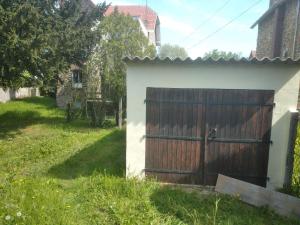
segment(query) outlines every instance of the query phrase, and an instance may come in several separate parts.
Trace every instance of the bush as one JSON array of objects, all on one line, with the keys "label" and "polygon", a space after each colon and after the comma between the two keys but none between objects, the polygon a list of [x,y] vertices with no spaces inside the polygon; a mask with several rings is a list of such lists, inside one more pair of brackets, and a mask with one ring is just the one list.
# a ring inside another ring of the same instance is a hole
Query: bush
[{"label": "bush", "polygon": [[66,112],[66,118],[67,122],[70,122],[74,120],[75,119],[79,118],[82,114],[82,110],[81,106],[77,106],[77,104],[73,102],[69,102],[67,105]]},{"label": "bush", "polygon": [[294,164],[294,168],[292,182],[292,194],[300,198],[300,126],[298,126],[298,132],[296,141],[295,146]]},{"label": "bush", "polygon": [[100,101],[90,101],[92,102],[87,102],[87,116],[90,120],[90,124],[95,127],[102,127],[105,120],[105,103],[104,103]]}]

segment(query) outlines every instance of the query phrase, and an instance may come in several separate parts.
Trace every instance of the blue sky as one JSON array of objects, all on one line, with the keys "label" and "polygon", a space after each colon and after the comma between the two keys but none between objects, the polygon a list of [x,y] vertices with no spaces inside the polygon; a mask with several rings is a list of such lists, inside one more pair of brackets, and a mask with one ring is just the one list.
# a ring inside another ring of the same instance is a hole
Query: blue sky
[{"label": "blue sky", "polygon": [[[257,26],[254,30],[249,28],[267,9],[269,4],[269,0],[210,0],[211,1],[201,0],[148,0],[148,6],[158,13],[161,24],[161,34],[162,44],[168,43],[180,45],[186,49],[192,58],[196,58],[213,49],[217,49],[226,51],[241,52],[243,56],[249,56],[251,50],[255,50],[256,46],[257,30]],[[232,23],[224,29],[211,37],[200,43],[199,42],[212,33],[253,5],[258,2],[258,4],[241,17]],[[145,5],[146,0],[113,0],[105,2],[115,5],[130,5],[141,4]],[[213,17],[211,16],[224,5],[224,7],[218,14]],[[92,0],[96,3],[103,2],[100,0]]]}]

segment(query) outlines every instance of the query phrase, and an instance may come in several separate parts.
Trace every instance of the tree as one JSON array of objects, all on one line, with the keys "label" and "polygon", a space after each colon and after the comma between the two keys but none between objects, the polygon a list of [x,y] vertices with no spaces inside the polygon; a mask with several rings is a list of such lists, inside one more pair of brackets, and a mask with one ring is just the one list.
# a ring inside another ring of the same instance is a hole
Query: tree
[{"label": "tree", "polygon": [[[85,61],[88,57],[91,50],[100,37],[96,37],[96,32],[92,29],[101,18],[106,8],[106,4],[101,4],[84,12],[82,10],[83,0],[50,0],[46,1],[38,0],[13,0],[15,1],[0,0],[0,86],[5,87],[19,87],[32,80],[38,80],[44,82],[48,82],[54,78],[58,79],[58,74],[63,71],[69,68],[70,64],[79,64]],[[23,76],[26,71],[27,76]]]},{"label": "tree", "polygon": [[99,43],[94,52],[89,63],[87,64],[97,65],[100,67],[101,73],[101,94],[103,98],[113,101],[115,111],[118,112],[116,119],[119,126],[122,126],[123,100],[126,96],[126,84],[125,80],[126,76],[126,66],[122,59],[126,56],[132,57],[136,56],[141,57],[147,56],[154,57],[156,53],[155,47],[150,44],[148,40],[142,32],[139,23],[130,16],[119,13],[117,9],[109,16],[105,17],[98,27],[98,32],[103,38]]},{"label": "tree", "polygon": [[236,59],[237,60],[241,58],[241,53],[236,53],[230,52],[220,51],[216,49],[213,50],[209,52],[205,53],[203,58],[206,59],[211,58],[215,60],[217,60],[221,58],[222,58],[226,60],[232,59]]},{"label": "tree", "polygon": [[160,48],[159,55],[160,58],[164,58],[168,57],[172,59],[178,58],[185,59],[189,56],[184,48],[177,45],[175,45],[165,44]]}]

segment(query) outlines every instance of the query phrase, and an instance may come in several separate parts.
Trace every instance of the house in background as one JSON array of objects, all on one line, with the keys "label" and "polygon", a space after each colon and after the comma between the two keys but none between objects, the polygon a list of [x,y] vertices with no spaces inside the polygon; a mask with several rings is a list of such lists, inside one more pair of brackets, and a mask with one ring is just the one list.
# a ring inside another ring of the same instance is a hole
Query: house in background
[{"label": "house in background", "polygon": [[71,65],[70,70],[67,72],[60,75],[60,79],[57,83],[56,98],[56,103],[59,108],[66,108],[68,103],[72,102],[76,99],[79,99],[85,96],[85,91],[84,87],[86,87],[86,82],[83,78],[82,73],[82,71],[80,67],[76,65]]},{"label": "house in background", "polygon": [[105,14],[106,16],[110,15],[115,11],[113,10],[118,10],[119,13],[123,13],[123,14],[132,16],[133,18],[139,22],[142,31],[147,38],[148,38],[149,42],[155,46],[160,46],[161,44],[160,29],[160,21],[158,16],[157,13],[147,6],[135,5],[126,6],[124,5],[120,5],[116,6],[110,6],[106,12]]},{"label": "house in background", "polygon": [[[73,102],[76,106],[80,106],[82,102],[76,100],[83,99],[88,99],[91,93],[90,89],[95,90],[93,94],[93,98],[100,98],[100,73],[99,76],[99,80],[92,83],[99,83],[98,88],[89,88],[90,85],[87,80],[82,74],[81,66],[76,65],[71,65],[70,70],[65,73],[60,75],[60,80],[57,85],[56,98],[56,103],[59,108],[66,108],[68,103]],[[141,29],[144,34],[148,39],[150,43],[157,47],[160,46],[160,23],[158,15],[150,8],[146,6],[132,5],[134,6],[124,6],[111,6],[106,10],[105,16],[109,16],[116,9],[121,13],[132,16],[136,20],[139,22]],[[82,12],[86,12],[96,5],[90,0],[82,0]]]},{"label": "house in background", "polygon": [[[69,71],[65,72],[67,73],[60,74],[59,79],[57,83],[56,89],[56,103],[59,108],[66,108],[68,103],[69,103],[75,99],[79,99],[85,96],[86,96],[86,91],[85,89],[86,85],[86,81],[83,76],[82,73],[81,66],[79,65],[71,65]],[[82,13],[87,12],[92,9],[95,5],[94,4],[91,0],[81,0],[81,9]]]},{"label": "house in background", "polygon": [[[258,26],[258,33],[256,53],[256,58],[260,59],[265,58],[274,58],[278,57],[282,59],[289,58],[296,59],[300,59],[300,0],[270,0],[269,9],[253,24],[251,28]],[[300,94],[298,100],[298,109],[300,109]]]},{"label": "house in background", "polygon": [[267,57],[270,58],[274,58],[278,57],[283,58],[291,58],[296,59],[300,57],[300,21],[299,17],[300,7],[300,0],[270,0],[270,5],[268,10],[253,24],[251,28],[258,26],[258,35],[257,42],[256,57],[259,59]]}]

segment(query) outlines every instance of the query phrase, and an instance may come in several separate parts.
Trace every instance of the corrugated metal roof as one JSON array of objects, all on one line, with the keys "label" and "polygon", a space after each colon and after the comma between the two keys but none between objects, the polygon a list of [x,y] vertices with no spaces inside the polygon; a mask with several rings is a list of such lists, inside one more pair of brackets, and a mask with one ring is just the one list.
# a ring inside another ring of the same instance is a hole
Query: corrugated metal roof
[{"label": "corrugated metal roof", "polygon": [[200,57],[194,60],[190,58],[182,59],[178,58],[174,59],[167,58],[169,57],[163,59],[158,57],[152,58],[147,57],[143,58],[136,57],[130,58],[132,57],[126,57],[122,60],[127,63],[143,64],[147,63],[148,64],[286,64],[290,65],[295,64],[300,65],[300,58],[296,60],[295,60],[291,58],[282,59],[280,58],[276,58],[272,59],[268,58],[259,59],[255,58],[250,59],[246,58],[236,59],[231,59],[227,60],[223,58],[220,58],[216,60],[211,58],[205,59]]}]

